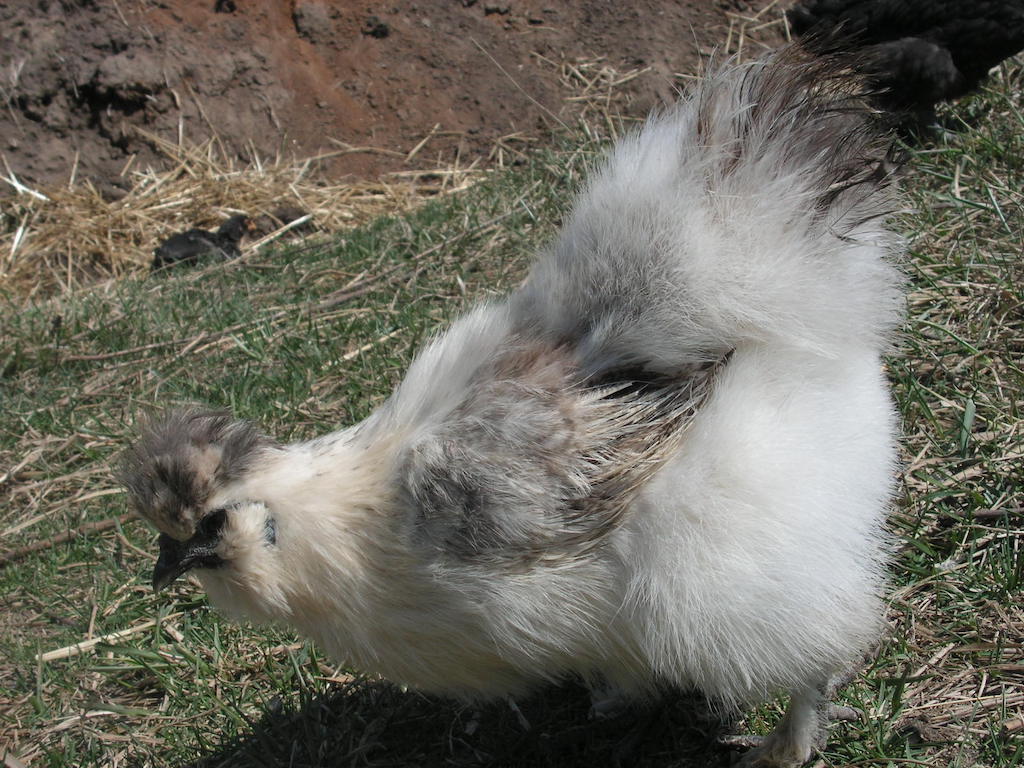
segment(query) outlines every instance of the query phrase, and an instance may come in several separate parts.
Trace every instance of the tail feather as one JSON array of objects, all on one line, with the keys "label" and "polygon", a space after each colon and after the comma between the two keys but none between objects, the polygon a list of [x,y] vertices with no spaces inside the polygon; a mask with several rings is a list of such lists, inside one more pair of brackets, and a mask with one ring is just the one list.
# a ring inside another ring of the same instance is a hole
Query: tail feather
[{"label": "tail feather", "polygon": [[901,316],[901,276],[894,264],[901,242],[884,224],[896,205],[890,144],[865,100],[865,91],[848,59],[815,56],[794,45],[757,62],[724,65],[672,109],[652,118],[641,130],[618,144],[578,198],[561,235],[536,264],[523,288],[513,300],[513,314],[534,331],[575,346],[586,367],[596,375],[615,367],[636,366],[665,375],[690,369],[746,342],[788,345],[832,356],[851,344],[883,348]]}]

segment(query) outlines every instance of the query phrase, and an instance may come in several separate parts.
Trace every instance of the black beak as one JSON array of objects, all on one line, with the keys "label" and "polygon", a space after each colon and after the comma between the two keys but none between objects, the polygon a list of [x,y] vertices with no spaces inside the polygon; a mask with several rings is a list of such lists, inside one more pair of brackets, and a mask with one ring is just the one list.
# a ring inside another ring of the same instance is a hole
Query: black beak
[{"label": "black beak", "polygon": [[219,538],[219,529],[212,536],[201,532],[184,542],[175,539],[165,534],[161,534],[158,539],[160,551],[152,576],[153,591],[159,592],[188,570],[195,567],[208,568],[215,568],[223,565],[225,561],[215,551]]}]

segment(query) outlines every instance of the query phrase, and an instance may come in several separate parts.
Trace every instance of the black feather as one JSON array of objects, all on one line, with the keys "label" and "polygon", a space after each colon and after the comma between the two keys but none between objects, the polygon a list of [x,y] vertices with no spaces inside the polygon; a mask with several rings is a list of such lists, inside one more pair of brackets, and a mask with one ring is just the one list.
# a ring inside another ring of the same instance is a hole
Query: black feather
[{"label": "black feather", "polygon": [[805,37],[812,48],[835,50],[841,47],[861,53],[861,71],[871,79],[878,90],[877,105],[900,116],[906,127],[925,126],[935,123],[935,103],[958,98],[977,88],[991,68],[1024,49],[1024,3],[1019,0],[805,0],[786,12],[788,22],[795,35]]}]

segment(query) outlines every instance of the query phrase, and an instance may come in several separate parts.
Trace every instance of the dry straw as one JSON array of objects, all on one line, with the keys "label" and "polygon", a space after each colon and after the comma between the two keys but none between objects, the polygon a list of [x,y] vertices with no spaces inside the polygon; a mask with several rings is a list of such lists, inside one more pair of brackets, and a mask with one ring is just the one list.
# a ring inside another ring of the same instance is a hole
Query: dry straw
[{"label": "dry straw", "polygon": [[[342,155],[379,150],[341,145],[337,150],[298,162],[254,160],[244,167],[238,167],[216,137],[196,145],[169,142],[151,134],[142,134],[164,156],[166,171],[126,169],[122,174],[130,188],[121,200],[105,200],[90,182],[71,182],[59,189],[35,190],[23,183],[7,167],[2,178],[12,194],[0,200],[0,291],[26,300],[149,269],[154,248],[169,235],[190,227],[215,228],[230,215],[271,216],[283,207],[302,209],[317,230],[334,231],[357,225],[381,215],[405,211],[427,198],[467,187],[481,173],[471,168],[452,167],[392,173],[376,181],[328,182],[321,171],[325,161]],[[284,234],[285,227],[280,227],[246,249],[254,250]]]}]

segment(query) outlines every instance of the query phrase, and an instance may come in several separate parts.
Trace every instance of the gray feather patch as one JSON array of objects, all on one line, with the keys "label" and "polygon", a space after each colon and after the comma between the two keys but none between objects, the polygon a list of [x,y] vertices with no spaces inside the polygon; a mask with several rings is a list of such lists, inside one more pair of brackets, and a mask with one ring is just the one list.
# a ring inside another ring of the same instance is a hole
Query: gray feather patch
[{"label": "gray feather patch", "polygon": [[410,446],[400,472],[403,497],[416,522],[417,535],[444,560],[518,570],[538,564],[558,566],[587,555],[605,542],[609,534],[621,525],[638,491],[673,452],[708,390],[715,372],[724,361],[694,370],[690,375],[656,383],[587,385],[568,350],[534,345],[514,349],[486,368],[444,425]]}]

